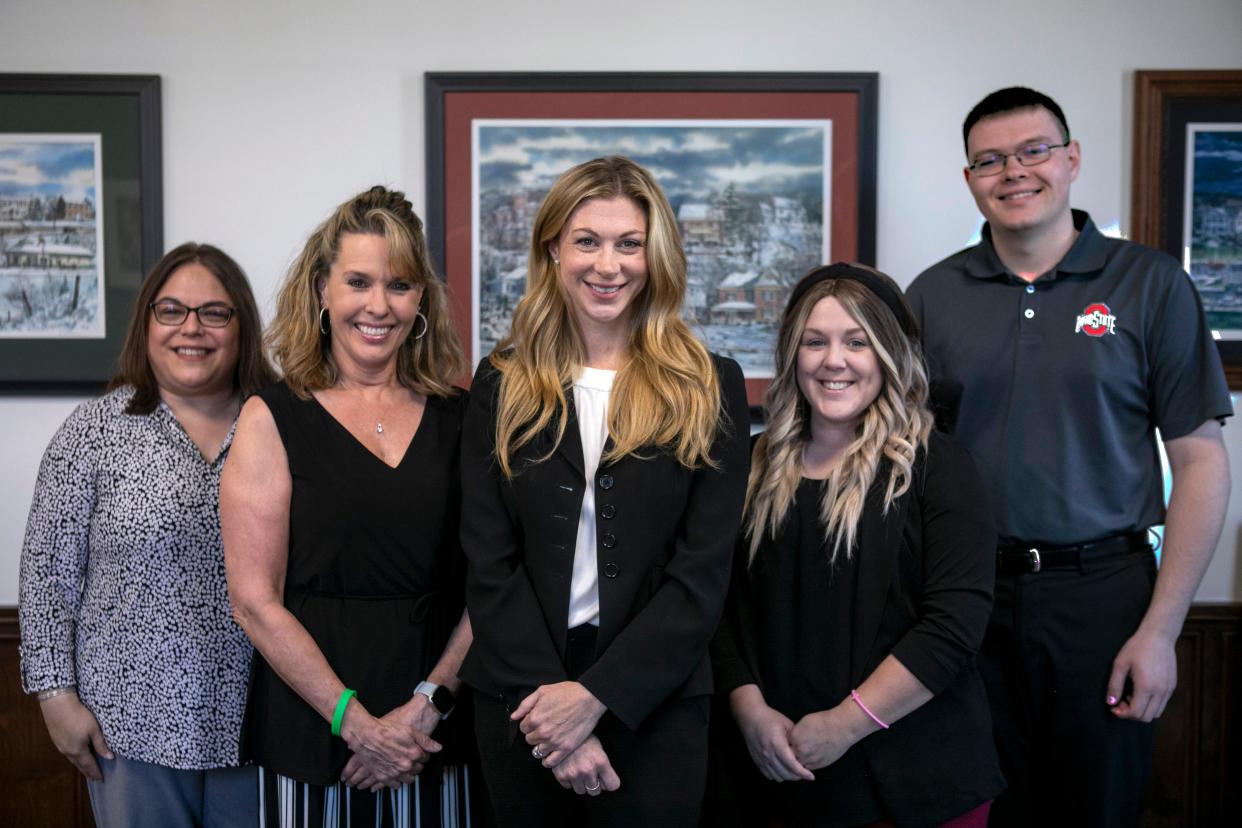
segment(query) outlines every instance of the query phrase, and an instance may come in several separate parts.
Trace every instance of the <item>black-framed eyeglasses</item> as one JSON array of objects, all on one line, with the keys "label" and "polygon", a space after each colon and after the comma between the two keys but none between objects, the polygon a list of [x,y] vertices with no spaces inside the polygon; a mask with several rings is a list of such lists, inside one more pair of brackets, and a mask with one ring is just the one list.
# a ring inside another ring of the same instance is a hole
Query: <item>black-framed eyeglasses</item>
[{"label": "black-framed eyeglasses", "polygon": [[1021,146],[1012,153],[990,153],[980,156],[967,168],[980,177],[986,177],[1000,174],[1004,170],[1008,157],[1015,157],[1021,166],[1028,167],[1039,165],[1047,161],[1054,149],[1067,147],[1070,141],[1064,143],[1051,145],[1044,143],[1038,143]]},{"label": "black-framed eyeglasses", "polygon": [[190,312],[195,313],[201,325],[212,328],[222,328],[227,326],[236,312],[234,308],[221,304],[208,304],[195,307],[190,307],[173,300],[160,300],[149,305],[157,322],[163,325],[176,326],[185,322]]}]

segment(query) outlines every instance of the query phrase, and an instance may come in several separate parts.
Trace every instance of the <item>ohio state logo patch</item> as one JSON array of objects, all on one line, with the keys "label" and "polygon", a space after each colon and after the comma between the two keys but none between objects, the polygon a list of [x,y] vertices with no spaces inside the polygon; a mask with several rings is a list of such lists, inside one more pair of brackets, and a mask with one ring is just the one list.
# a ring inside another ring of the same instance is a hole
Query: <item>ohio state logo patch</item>
[{"label": "ohio state logo patch", "polygon": [[1081,332],[1093,337],[1100,337],[1106,334],[1115,335],[1116,318],[1111,312],[1108,306],[1102,303],[1092,303],[1086,307],[1076,320],[1075,333]]}]

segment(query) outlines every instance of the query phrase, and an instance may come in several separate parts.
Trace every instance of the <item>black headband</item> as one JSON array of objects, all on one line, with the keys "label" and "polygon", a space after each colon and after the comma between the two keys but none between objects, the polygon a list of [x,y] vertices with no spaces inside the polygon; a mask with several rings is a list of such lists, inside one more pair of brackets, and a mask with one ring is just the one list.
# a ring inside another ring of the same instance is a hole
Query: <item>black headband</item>
[{"label": "black headband", "polygon": [[786,315],[790,314],[803,296],[817,284],[830,280],[846,280],[856,282],[870,291],[886,305],[905,334],[912,339],[918,339],[918,327],[903,298],[883,279],[868,271],[842,262],[815,269],[802,278],[791,292],[786,309]]}]

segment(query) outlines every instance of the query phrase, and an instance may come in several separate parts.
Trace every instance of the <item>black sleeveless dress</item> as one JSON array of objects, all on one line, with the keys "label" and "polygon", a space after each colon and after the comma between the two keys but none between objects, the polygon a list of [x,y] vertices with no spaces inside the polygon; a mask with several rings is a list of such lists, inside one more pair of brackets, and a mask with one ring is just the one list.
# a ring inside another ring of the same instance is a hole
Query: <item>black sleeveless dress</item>
[{"label": "black sleeveless dress", "polygon": [[[394,469],[375,456],[315,399],[301,400],[282,382],[258,393],[271,411],[287,455],[292,481],[288,559],[284,603],[316,642],[332,669],[372,715],[381,716],[408,701],[416,684],[425,677],[438,659],[464,605],[464,561],[458,541],[460,510],[459,442],[466,394],[450,398],[428,397],[422,420],[399,465]],[[242,757],[263,766],[269,791],[303,806],[301,785],[294,795],[274,788],[273,774],[287,787],[292,781],[328,788],[322,807],[348,812],[372,809],[359,801],[363,791],[345,791],[337,783],[350,754],[343,739],[332,736],[325,720],[277,676],[256,652],[241,744]],[[453,735],[454,715],[433,734],[446,748],[424,771],[412,800],[460,799],[466,795],[466,780],[452,767],[452,791],[446,792],[445,764],[461,763],[465,746]],[[439,789],[426,789],[429,781],[439,782]]]}]

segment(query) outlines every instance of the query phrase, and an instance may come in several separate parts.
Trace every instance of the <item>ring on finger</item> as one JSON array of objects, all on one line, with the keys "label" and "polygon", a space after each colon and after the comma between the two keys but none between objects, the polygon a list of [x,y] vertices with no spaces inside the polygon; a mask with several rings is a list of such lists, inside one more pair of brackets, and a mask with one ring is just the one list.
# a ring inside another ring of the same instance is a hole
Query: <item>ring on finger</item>
[{"label": "ring on finger", "polygon": [[532,757],[538,760],[545,758],[545,754],[541,751],[538,746],[534,746],[531,752]]},{"label": "ring on finger", "polygon": [[585,791],[589,793],[593,793],[599,791],[601,787],[601,781],[598,779],[596,779],[593,786],[586,786]]}]

